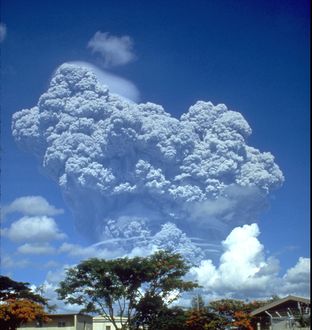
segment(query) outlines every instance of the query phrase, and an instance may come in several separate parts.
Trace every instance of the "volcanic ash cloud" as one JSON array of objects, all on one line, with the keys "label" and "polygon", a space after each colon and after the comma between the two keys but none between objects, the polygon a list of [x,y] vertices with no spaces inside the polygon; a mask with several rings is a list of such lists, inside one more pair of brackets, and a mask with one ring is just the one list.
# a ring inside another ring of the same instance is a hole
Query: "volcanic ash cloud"
[{"label": "volcanic ash cloud", "polygon": [[160,231],[163,225],[170,222],[191,236],[203,239],[215,239],[226,227],[231,229],[239,224],[253,221],[270,190],[280,186],[283,181],[283,175],[270,153],[260,151],[246,144],[246,140],[251,133],[251,128],[240,113],[229,110],[222,104],[215,106],[210,102],[199,101],[178,119],[173,117],[160,106],[152,103],[136,104],[109,92],[108,87],[99,83],[94,73],[85,68],[70,64],[64,64],[56,70],[47,91],[40,98],[35,107],[17,112],[13,116],[12,130],[15,140],[21,147],[30,151],[38,157],[45,172],[59,184],[68,205],[74,214],[77,228],[93,241],[117,238],[131,241],[131,237],[150,237]]}]

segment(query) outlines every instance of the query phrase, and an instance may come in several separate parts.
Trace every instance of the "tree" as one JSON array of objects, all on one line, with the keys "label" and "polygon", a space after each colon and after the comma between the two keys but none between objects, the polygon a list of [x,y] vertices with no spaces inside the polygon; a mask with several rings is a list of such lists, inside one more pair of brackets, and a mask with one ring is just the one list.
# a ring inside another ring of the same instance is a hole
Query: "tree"
[{"label": "tree", "polygon": [[148,329],[151,330],[186,330],[190,329],[188,328],[186,323],[187,317],[187,313],[182,309],[178,307],[169,308],[165,307],[149,325]]},{"label": "tree", "polygon": [[61,282],[57,290],[59,297],[67,303],[75,303],[83,306],[82,311],[99,313],[112,322],[117,329],[119,329],[117,322],[121,322],[122,328],[128,327],[132,329],[136,329],[140,326],[147,323],[151,323],[160,312],[171,302],[178,298],[179,294],[184,291],[188,291],[198,286],[197,284],[190,281],[183,280],[183,276],[187,273],[189,267],[185,262],[180,255],[162,251],[160,251],[148,257],[122,258],[111,260],[107,260],[94,258],[86,260],[74,267],[67,270],[65,280]]},{"label": "tree", "polygon": [[186,321],[187,329],[193,330],[216,329],[223,329],[226,323],[226,319],[224,317],[207,306],[206,307],[203,297],[198,294],[192,298],[191,303],[191,308],[188,312]]},{"label": "tree", "polygon": [[27,299],[8,299],[3,302],[0,306],[0,328],[3,330],[14,330],[18,327],[27,322],[37,320],[38,323],[47,322],[50,320],[47,315],[45,311],[43,306],[37,303]]},{"label": "tree", "polygon": [[254,322],[250,316],[250,312],[255,309],[259,308],[267,303],[267,301],[259,301],[245,302],[241,300],[231,299],[221,299],[221,300],[210,302],[209,307],[213,311],[219,315],[226,318],[229,325],[237,326],[241,329],[246,330],[252,330],[253,328],[252,323]]},{"label": "tree", "polygon": [[44,298],[38,294],[34,293],[29,287],[29,283],[25,282],[17,282],[13,280],[8,277],[0,275],[0,300],[3,301],[10,299],[27,299],[38,303],[43,305],[48,306],[48,304],[47,299]]},{"label": "tree", "polygon": [[233,317],[235,312],[240,311],[245,311],[245,305],[244,301],[232,299],[223,299],[219,300],[210,302],[209,307],[209,308],[217,313],[226,317],[231,318]]},{"label": "tree", "polygon": [[225,319],[221,316],[213,312],[211,312],[206,309],[196,310],[197,309],[193,309],[189,311],[188,316],[186,321],[187,329],[192,330],[211,330],[224,329],[224,327],[227,323],[226,319]]},{"label": "tree", "polygon": [[241,300],[231,299],[220,299],[222,300],[212,301],[208,306],[209,308],[223,315],[228,316],[233,316],[235,312],[244,311],[242,312],[249,313],[255,309],[256,309],[263,306],[269,302],[265,301],[257,301],[257,300],[249,302],[245,302]]},{"label": "tree", "polygon": [[249,314],[249,313],[242,311],[235,311],[233,317],[234,320],[232,324],[234,325],[232,326],[236,326],[240,329],[245,330],[252,330],[254,329],[251,322],[251,317]]},{"label": "tree", "polygon": [[44,311],[44,307],[50,307],[47,302],[47,300],[38,294],[35,293],[28,287],[29,283],[21,282],[17,282],[5,276],[0,276],[0,328],[4,330],[14,330],[21,325],[29,321],[47,322],[49,319]]}]

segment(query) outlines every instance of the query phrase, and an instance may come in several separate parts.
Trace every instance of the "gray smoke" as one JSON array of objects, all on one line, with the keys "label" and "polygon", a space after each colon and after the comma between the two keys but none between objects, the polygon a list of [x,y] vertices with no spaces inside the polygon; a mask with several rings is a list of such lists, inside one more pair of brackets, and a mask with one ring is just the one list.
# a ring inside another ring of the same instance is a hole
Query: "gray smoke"
[{"label": "gray smoke", "polygon": [[272,155],[247,145],[246,140],[251,133],[251,129],[241,113],[229,110],[223,103],[215,106],[210,102],[199,101],[178,119],[173,117],[159,105],[151,103],[135,104],[109,92],[108,87],[99,83],[94,73],[83,67],[71,64],[63,64],[55,72],[47,92],[42,95],[35,107],[17,112],[13,115],[12,132],[17,143],[37,156],[45,172],[58,183],[63,193],[65,200],[75,216],[77,228],[93,242],[116,238],[137,238],[134,245],[150,235],[155,237],[165,223],[173,224],[188,235],[209,241],[215,241],[239,224],[253,222],[265,204],[268,193],[282,184],[284,178]]}]

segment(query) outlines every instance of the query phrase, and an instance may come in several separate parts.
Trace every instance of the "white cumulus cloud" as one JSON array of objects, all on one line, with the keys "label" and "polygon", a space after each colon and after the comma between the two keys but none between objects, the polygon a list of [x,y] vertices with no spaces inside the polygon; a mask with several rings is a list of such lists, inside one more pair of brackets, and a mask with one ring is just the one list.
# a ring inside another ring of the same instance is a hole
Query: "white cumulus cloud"
[{"label": "white cumulus cloud", "polygon": [[24,268],[30,267],[31,264],[29,260],[27,259],[20,259],[12,258],[11,256],[2,254],[1,257],[1,267],[4,269]]},{"label": "white cumulus cloud", "polygon": [[55,306],[56,306],[56,308],[55,312],[58,313],[79,313],[81,309],[81,305],[75,304],[65,304],[64,300],[59,300],[56,291],[55,291],[58,287],[58,282],[52,282],[46,281],[40,286],[40,290],[42,290],[42,295],[49,300],[49,304]]},{"label": "white cumulus cloud", "polygon": [[40,287],[43,296],[49,300],[49,304],[57,306],[55,312],[60,313],[77,313],[81,310],[81,306],[74,304],[65,304],[63,300],[59,300],[56,291],[55,291],[58,287],[59,282],[65,278],[65,273],[67,269],[76,266],[74,265],[63,265],[62,267],[52,270],[48,271],[47,276],[46,274],[46,279]]},{"label": "white cumulus cloud", "polygon": [[310,259],[306,258],[300,258],[296,266],[290,268],[284,276],[279,277],[279,262],[276,258],[270,257],[266,258],[263,246],[257,238],[260,233],[258,225],[254,224],[234,228],[228,236],[222,243],[224,251],[220,258],[219,264],[215,265],[210,259],[202,260],[199,267],[194,267],[190,270],[193,276],[204,289],[212,295],[219,296],[225,295],[235,297],[269,297],[274,294],[297,294],[306,296],[308,294],[307,287],[309,287],[310,280]]},{"label": "white cumulus cloud", "polygon": [[10,213],[22,213],[23,215],[36,216],[44,216],[42,215],[51,216],[61,214],[64,212],[62,209],[56,209],[53,205],[49,204],[47,200],[41,196],[24,196],[16,199],[11,203],[9,205],[5,205],[2,209],[2,215],[4,216]]},{"label": "white cumulus cloud", "polygon": [[68,254],[68,255],[73,257],[77,257],[80,259],[85,259],[94,257],[98,258],[109,259],[122,255],[121,254],[125,252],[121,250],[116,250],[113,252],[108,250],[104,248],[99,248],[95,246],[90,246],[84,247],[78,244],[73,244],[65,242],[64,242],[58,250],[59,253],[63,253]]},{"label": "white cumulus cloud", "polygon": [[17,252],[21,253],[22,254],[28,254],[41,255],[52,254],[56,252],[56,249],[47,243],[39,243],[41,244],[35,243],[26,243],[18,247]]},{"label": "white cumulus cloud", "polygon": [[102,57],[104,66],[107,67],[117,66],[124,65],[128,63],[133,61],[136,57],[133,51],[133,40],[128,36],[123,36],[119,37],[117,36],[111,35],[107,32],[103,32],[97,31],[93,37],[89,40],[87,47],[91,49],[93,53],[98,53]]},{"label": "white cumulus cloud", "polygon": [[292,294],[296,294],[298,292],[304,292],[306,297],[310,292],[310,274],[311,262],[309,258],[300,257],[297,263],[294,267],[290,268],[283,277],[283,284],[282,288],[283,292]]},{"label": "white cumulus cloud", "polygon": [[43,216],[36,216],[32,217],[26,216],[17,221],[12,223],[10,227],[2,229],[3,235],[7,236],[11,240],[17,242],[46,242],[48,241],[65,239],[66,235],[60,231],[54,219],[49,217]]}]

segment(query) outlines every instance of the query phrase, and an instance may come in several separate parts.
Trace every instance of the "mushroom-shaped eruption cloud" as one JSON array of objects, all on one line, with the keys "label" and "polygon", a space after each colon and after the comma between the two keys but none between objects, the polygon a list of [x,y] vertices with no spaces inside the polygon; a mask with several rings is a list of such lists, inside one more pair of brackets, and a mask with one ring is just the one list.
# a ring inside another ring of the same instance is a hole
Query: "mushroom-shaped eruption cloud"
[{"label": "mushroom-shaped eruption cloud", "polygon": [[60,185],[65,200],[75,216],[77,228],[94,242],[109,239],[123,239],[128,242],[135,238],[155,236],[166,222],[176,226],[199,241],[216,239],[220,233],[225,234],[224,229],[230,230],[236,225],[253,221],[270,190],[279,187],[283,181],[283,175],[270,153],[260,151],[246,144],[246,140],[251,133],[251,128],[239,112],[232,111],[222,104],[215,106],[210,102],[199,101],[178,119],[173,117],[160,106],[152,103],[136,104],[109,92],[108,87],[99,83],[94,73],[86,68],[71,64],[63,64],[56,71],[47,90],[40,98],[36,107],[19,111],[13,115],[12,131],[16,142],[24,149],[30,150],[38,157],[45,172]]}]

